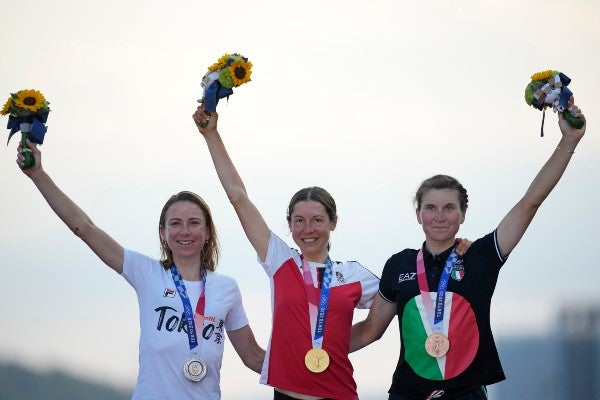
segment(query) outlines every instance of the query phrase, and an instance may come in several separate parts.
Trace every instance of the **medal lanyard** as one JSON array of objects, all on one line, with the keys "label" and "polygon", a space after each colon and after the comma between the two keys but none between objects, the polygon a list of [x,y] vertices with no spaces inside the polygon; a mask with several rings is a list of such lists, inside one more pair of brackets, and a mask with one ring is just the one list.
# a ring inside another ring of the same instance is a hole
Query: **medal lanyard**
[{"label": "medal lanyard", "polygon": [[433,309],[432,301],[429,293],[422,247],[417,256],[417,278],[422,300],[426,311],[427,317],[433,331],[441,334],[443,325],[445,297],[450,275],[457,260],[458,256],[454,247],[447,259],[439,281],[435,303],[435,312]]},{"label": "medal lanyard", "polygon": [[[205,303],[206,273],[204,269],[201,269],[201,275],[203,284],[200,296],[196,306],[195,315],[192,309],[191,304],[181,275],[178,270],[175,264],[173,264],[170,269],[173,279],[183,305],[188,335],[189,346],[192,353],[198,353],[200,352],[202,341],[198,342],[197,334],[195,324],[195,319],[198,318],[198,325],[203,327],[204,317]],[[199,348],[195,351],[192,351],[197,347]],[[200,348],[198,346],[200,342]]]},{"label": "medal lanyard", "polygon": [[332,262],[328,255],[321,290],[315,288],[310,270],[307,261],[301,256],[304,280],[308,297],[309,314],[310,318],[311,332],[314,332],[312,343],[313,348],[322,348],[324,334],[324,330],[332,277]]}]

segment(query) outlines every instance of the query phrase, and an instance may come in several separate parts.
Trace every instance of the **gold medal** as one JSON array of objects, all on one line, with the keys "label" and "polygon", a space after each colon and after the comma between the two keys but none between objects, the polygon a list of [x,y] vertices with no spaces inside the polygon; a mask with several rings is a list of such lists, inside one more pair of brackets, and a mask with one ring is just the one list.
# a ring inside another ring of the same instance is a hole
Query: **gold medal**
[{"label": "gold medal", "polygon": [[320,348],[312,348],[306,353],[305,358],[305,364],[308,370],[315,373],[320,373],[324,371],[328,368],[330,360],[328,353],[324,350]]},{"label": "gold medal", "polygon": [[431,357],[438,358],[445,356],[449,350],[450,346],[450,342],[448,338],[444,335],[440,333],[434,333],[428,337],[425,342],[425,347],[426,351]]}]

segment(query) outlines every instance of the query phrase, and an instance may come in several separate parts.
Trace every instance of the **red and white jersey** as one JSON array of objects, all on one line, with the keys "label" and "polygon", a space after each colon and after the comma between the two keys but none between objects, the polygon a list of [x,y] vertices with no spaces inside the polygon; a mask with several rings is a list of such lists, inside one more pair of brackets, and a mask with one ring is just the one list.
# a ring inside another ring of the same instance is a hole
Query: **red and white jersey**
[{"label": "red and white jersey", "polygon": [[[307,293],[304,280],[300,255],[296,249],[291,248],[275,234],[271,234],[266,261],[259,260],[270,279],[272,312],[272,331],[261,375],[260,382],[275,387],[304,394],[326,398],[349,400],[358,399],[352,366],[348,356],[354,308],[369,308],[378,289],[380,279],[356,261],[333,262],[332,279],[325,324],[322,348],[329,354],[330,360],[329,368],[320,373],[314,373],[308,370],[304,363],[305,355],[312,347],[313,332],[311,332]],[[325,267],[324,264],[309,262],[308,266],[314,282],[314,287],[318,287],[317,269]]]}]

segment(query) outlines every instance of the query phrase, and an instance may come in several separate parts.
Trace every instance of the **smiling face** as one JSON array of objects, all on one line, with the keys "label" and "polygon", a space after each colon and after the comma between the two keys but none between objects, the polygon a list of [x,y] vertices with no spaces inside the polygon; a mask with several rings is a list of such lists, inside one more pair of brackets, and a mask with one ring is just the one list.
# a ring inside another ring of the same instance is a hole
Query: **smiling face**
[{"label": "smiling face", "polygon": [[190,201],[177,201],[169,206],[166,212],[164,225],[160,226],[159,230],[161,239],[165,241],[172,253],[175,264],[179,264],[183,263],[187,260],[196,260],[200,263],[202,251],[205,244],[210,237],[206,222],[205,216],[201,208],[196,204]]},{"label": "smiling face", "polygon": [[325,263],[328,253],[328,248],[330,232],[334,230],[338,219],[330,219],[326,209],[322,203],[312,200],[304,200],[296,202],[289,218],[289,226],[294,242],[298,245],[303,256],[309,261]]},{"label": "smiling face", "polygon": [[457,233],[462,222],[464,222],[465,213],[461,210],[458,190],[454,189],[429,189],[423,195],[421,201],[421,206],[416,210],[417,220],[421,224],[426,237],[426,245],[428,250],[434,254],[438,254],[453,245]]}]

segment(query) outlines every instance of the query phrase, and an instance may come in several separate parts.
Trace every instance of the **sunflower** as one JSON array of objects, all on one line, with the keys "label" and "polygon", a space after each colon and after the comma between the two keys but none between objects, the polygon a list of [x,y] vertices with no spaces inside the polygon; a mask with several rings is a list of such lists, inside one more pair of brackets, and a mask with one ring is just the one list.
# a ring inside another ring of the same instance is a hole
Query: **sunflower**
[{"label": "sunflower", "polygon": [[36,90],[29,89],[19,91],[16,95],[15,102],[15,106],[24,109],[28,110],[34,113],[38,111],[43,108],[47,108],[47,102],[42,93]]},{"label": "sunflower", "polygon": [[10,111],[12,99],[12,97],[9,97],[7,101],[5,103],[0,112],[0,115],[7,115]]},{"label": "sunflower", "polygon": [[250,81],[252,62],[242,59],[236,59],[230,64],[228,68],[230,76],[234,86],[239,86],[245,83]]},{"label": "sunflower", "polygon": [[531,76],[531,80],[534,81],[544,81],[548,79],[554,75],[554,71],[550,70],[545,70],[547,71],[543,71],[535,73]]},{"label": "sunflower", "polygon": [[220,57],[218,61],[209,67],[208,70],[211,72],[219,70],[225,67],[227,62],[230,57],[231,56],[227,53]]}]

